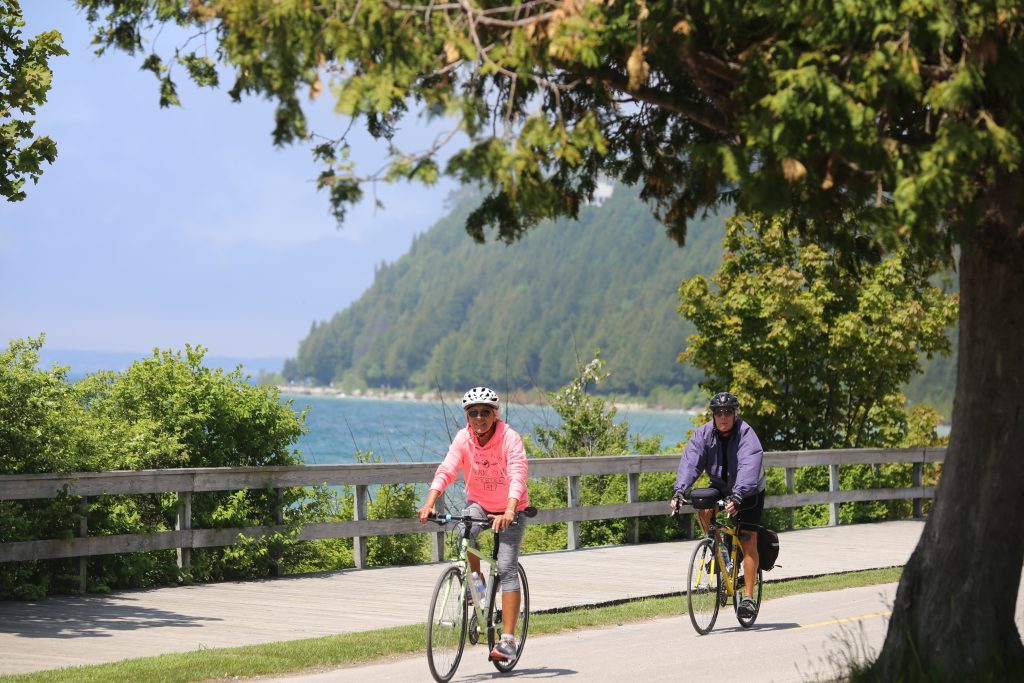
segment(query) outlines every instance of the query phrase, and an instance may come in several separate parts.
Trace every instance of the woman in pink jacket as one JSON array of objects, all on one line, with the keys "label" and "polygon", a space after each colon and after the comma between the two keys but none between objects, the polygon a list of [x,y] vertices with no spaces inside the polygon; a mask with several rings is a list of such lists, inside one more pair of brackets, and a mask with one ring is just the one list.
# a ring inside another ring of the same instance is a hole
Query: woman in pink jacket
[{"label": "woman in pink jacket", "polygon": [[[499,419],[499,398],[495,392],[485,387],[476,387],[466,392],[462,400],[468,426],[457,433],[443,461],[437,469],[425,503],[417,512],[420,520],[424,525],[432,514],[436,514],[435,503],[440,494],[454,481],[460,469],[466,484],[467,506],[461,514],[493,519],[492,529],[500,534],[497,564],[502,589],[503,635],[490,654],[493,659],[514,659],[518,648],[513,636],[520,607],[520,589],[517,569],[519,552],[525,528],[525,516],[519,514],[519,522],[513,525],[518,513],[529,504],[526,484],[528,469],[526,453],[520,435]],[[472,571],[479,574],[479,559],[471,555],[469,559]],[[477,526],[473,532],[474,543],[481,529]]]}]

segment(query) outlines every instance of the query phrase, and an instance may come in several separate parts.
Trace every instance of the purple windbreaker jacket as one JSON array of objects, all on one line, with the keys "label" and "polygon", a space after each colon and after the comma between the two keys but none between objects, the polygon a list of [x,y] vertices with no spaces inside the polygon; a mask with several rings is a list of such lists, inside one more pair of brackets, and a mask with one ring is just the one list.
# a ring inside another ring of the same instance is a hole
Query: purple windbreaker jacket
[{"label": "purple windbreaker jacket", "polygon": [[[763,450],[758,437],[750,425],[737,417],[732,436],[727,440],[725,456],[729,458],[729,477],[727,483],[732,493],[744,499],[766,488],[766,476],[763,464]],[[721,479],[723,459],[721,439],[712,420],[697,429],[686,445],[679,463],[675,485],[675,491],[685,491],[690,488],[703,471],[707,471],[710,477]]]}]

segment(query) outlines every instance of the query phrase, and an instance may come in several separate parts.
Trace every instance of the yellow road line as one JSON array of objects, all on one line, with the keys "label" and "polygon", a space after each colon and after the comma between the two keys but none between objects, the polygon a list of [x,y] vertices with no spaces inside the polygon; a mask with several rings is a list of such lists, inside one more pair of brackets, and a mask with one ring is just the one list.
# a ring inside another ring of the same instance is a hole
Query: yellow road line
[{"label": "yellow road line", "polygon": [[858,621],[881,617],[886,617],[891,615],[892,611],[887,611],[876,613],[839,619],[791,627],[795,630],[812,628],[832,625],[842,623]]}]

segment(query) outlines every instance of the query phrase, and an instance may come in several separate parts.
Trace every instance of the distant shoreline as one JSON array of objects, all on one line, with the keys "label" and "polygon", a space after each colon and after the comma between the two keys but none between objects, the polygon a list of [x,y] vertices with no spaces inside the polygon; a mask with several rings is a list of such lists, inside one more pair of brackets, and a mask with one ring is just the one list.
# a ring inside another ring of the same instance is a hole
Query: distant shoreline
[{"label": "distant shoreline", "polygon": [[[293,385],[275,385],[279,392],[285,395],[369,400],[404,401],[424,403],[429,402],[442,402],[450,400],[436,396],[430,397],[411,390],[386,390],[374,389],[349,391],[328,387]],[[611,405],[619,411],[645,411],[683,415],[691,417],[703,411],[700,406],[686,409],[676,408],[653,407],[638,401],[610,401]],[[549,406],[548,402],[525,400],[521,393],[515,393],[509,401],[510,405],[535,406]],[[949,435],[951,428],[949,424],[943,423],[937,427],[937,432],[940,437]],[[453,394],[450,401],[457,401],[457,396]]]},{"label": "distant shoreline", "polygon": [[[431,395],[424,395],[411,390],[388,390],[372,389],[348,391],[331,387],[296,385],[275,385],[280,394],[299,396],[311,396],[327,398],[343,398],[365,400],[377,400],[423,402],[440,402],[448,400],[436,395],[437,391]],[[642,410],[691,416],[699,413],[701,409],[695,408],[684,409],[678,408],[653,407],[638,401],[615,401],[602,396],[615,408],[623,411]],[[512,405],[523,405],[546,406],[549,402],[526,400],[522,394],[516,393],[507,401]],[[457,396],[453,395],[452,400],[457,400]]]}]

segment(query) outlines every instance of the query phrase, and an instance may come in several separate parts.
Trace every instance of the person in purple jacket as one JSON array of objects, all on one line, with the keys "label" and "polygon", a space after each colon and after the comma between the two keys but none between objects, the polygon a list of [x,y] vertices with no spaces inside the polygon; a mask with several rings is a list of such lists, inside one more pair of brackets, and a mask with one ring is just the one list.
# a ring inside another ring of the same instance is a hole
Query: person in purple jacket
[{"label": "person in purple jacket", "polygon": [[[739,402],[736,396],[727,392],[720,392],[710,399],[709,406],[713,415],[712,421],[699,427],[687,443],[680,460],[675,483],[675,494],[670,503],[671,509],[676,510],[688,496],[694,483],[703,472],[707,472],[711,481],[711,486],[719,490],[726,501],[726,510],[729,515],[735,517],[745,532],[740,542],[743,553],[743,568],[745,576],[753,576],[758,570],[757,534],[765,501],[766,476],[763,464],[763,450],[758,437],[750,425],[738,416]],[[748,618],[754,614],[753,590],[755,582],[745,582],[746,597],[739,603],[738,612],[741,617]],[[706,534],[713,510],[698,510],[701,525]]]}]

